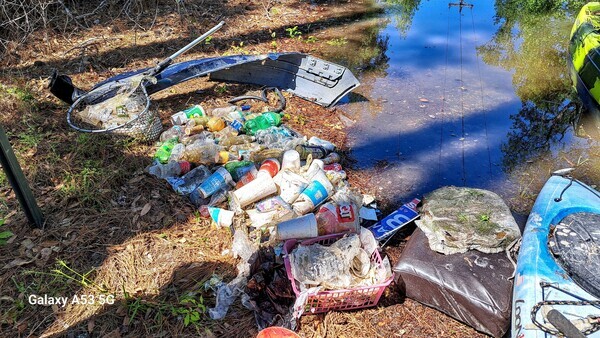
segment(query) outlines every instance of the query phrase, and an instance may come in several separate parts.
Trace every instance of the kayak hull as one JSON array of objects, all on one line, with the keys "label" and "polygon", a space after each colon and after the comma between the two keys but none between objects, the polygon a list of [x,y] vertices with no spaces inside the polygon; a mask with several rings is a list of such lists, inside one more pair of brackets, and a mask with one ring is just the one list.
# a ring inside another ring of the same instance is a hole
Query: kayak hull
[{"label": "kayak hull", "polygon": [[[552,176],[546,183],[539,194],[526,224],[518,259],[514,282],[512,316],[512,337],[527,338],[545,338],[554,336],[545,332],[533,322],[533,318],[547,328],[554,329],[545,319],[542,311],[535,311],[535,306],[541,302],[565,302],[585,300],[599,300],[584,290],[571,279],[566,271],[556,262],[548,246],[548,237],[552,226],[558,224],[562,219],[571,214],[581,212],[600,214],[600,198],[597,192],[582,183],[558,176]],[[553,306],[571,321],[590,315],[600,315],[600,308],[590,305],[557,305]],[[587,337],[600,337],[600,331],[596,331]]]}]

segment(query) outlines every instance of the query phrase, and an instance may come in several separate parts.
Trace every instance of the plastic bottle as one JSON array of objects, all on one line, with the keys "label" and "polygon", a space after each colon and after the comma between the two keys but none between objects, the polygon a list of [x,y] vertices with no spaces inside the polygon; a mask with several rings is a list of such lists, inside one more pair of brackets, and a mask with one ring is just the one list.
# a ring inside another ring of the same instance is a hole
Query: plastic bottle
[{"label": "plastic bottle", "polygon": [[218,191],[224,189],[228,186],[233,184],[232,178],[228,171],[223,167],[219,167],[216,171],[203,182],[198,188],[201,197],[206,198],[212,195]]},{"label": "plastic bottle", "polygon": [[225,164],[229,162],[230,161],[235,161],[239,160],[239,157],[237,153],[230,152],[226,151],[220,151],[216,153],[214,163],[221,164]]},{"label": "plastic bottle", "polygon": [[253,119],[249,120],[244,124],[244,128],[247,134],[253,135],[259,130],[263,130],[268,128],[272,126],[278,126],[281,122],[281,118],[280,114],[272,112],[267,112],[260,115]]},{"label": "plastic bottle", "polygon": [[197,134],[203,131],[209,119],[204,116],[200,116],[202,117],[194,117],[188,120],[185,127],[184,131],[186,135],[192,135]]},{"label": "plastic bottle", "polygon": [[233,137],[237,136],[239,132],[235,129],[229,125],[226,126],[226,127],[219,131],[214,133],[216,138],[219,140],[219,144],[223,140],[227,138]]},{"label": "plastic bottle", "polygon": [[162,143],[157,150],[154,156],[154,158],[158,160],[161,163],[167,163],[171,154],[172,151],[175,145],[178,143],[177,138],[172,138]]},{"label": "plastic bottle", "polygon": [[224,120],[222,118],[218,117],[211,117],[205,126],[211,131],[216,132],[220,131],[225,128],[226,125]]},{"label": "plastic bottle", "polygon": [[206,131],[204,131],[197,134],[186,136],[180,141],[185,145],[188,145],[196,142],[200,142],[208,140],[214,141],[214,137],[213,133]]},{"label": "plastic bottle", "polygon": [[309,156],[307,155],[312,155],[313,160],[314,159],[322,159],[326,157],[328,153],[328,151],[324,148],[320,146],[300,145],[296,145],[295,150],[300,154],[300,158],[304,160]]},{"label": "plastic bottle", "polygon": [[173,125],[183,125],[187,123],[190,118],[195,117],[206,116],[204,109],[199,105],[195,105],[191,107],[177,113],[171,116],[171,121]]},{"label": "plastic bottle", "polygon": [[328,141],[313,136],[307,141],[308,145],[313,145],[320,146],[324,148],[328,151],[331,152],[335,150],[336,146],[332,143]]},{"label": "plastic bottle", "polygon": [[188,195],[193,191],[204,181],[208,178],[211,174],[210,170],[204,165],[200,165],[187,173],[181,177],[168,177],[167,180],[172,187],[174,191],[182,195]]},{"label": "plastic bottle", "polygon": [[185,145],[181,144],[182,143],[177,143],[173,148],[169,157],[168,162],[177,162],[181,160],[183,156],[183,154],[185,150]]},{"label": "plastic bottle", "polygon": [[334,152],[332,153],[331,153],[324,158],[322,160],[325,165],[328,165],[334,163],[340,162],[341,158],[339,154]]},{"label": "plastic bottle", "polygon": [[220,140],[219,144],[226,147],[229,147],[233,145],[248,144],[253,142],[254,141],[254,137],[249,135],[239,135],[235,136],[231,136]]},{"label": "plastic bottle", "polygon": [[181,161],[179,162],[170,162],[166,164],[156,164],[147,168],[147,172],[152,175],[159,178],[175,177],[186,173],[190,171],[190,163],[186,161]]},{"label": "plastic bottle", "polygon": [[203,210],[209,207],[213,207],[227,201],[227,195],[230,187],[226,187],[223,189],[221,189],[213,194],[211,197],[203,198],[201,194],[199,189],[196,189],[190,193],[189,198],[192,203],[197,207],[198,207],[202,217],[209,217],[208,210]]},{"label": "plastic bottle", "polygon": [[195,164],[214,164],[217,155],[220,150],[220,147],[208,140],[204,142],[197,142],[187,145],[184,152],[182,159],[183,159]]},{"label": "plastic bottle", "polygon": [[254,163],[250,161],[232,161],[224,165],[225,169],[231,174],[233,181],[237,181],[247,173],[251,171],[253,167],[256,170]]},{"label": "plastic bottle", "polygon": [[231,112],[238,110],[238,107],[234,105],[231,106],[214,108],[210,112],[210,116],[217,117],[224,117],[228,116]]},{"label": "plastic bottle", "polygon": [[184,135],[185,137],[185,132],[183,127],[178,125],[175,125],[163,132],[160,136],[159,140],[162,142],[166,141],[173,138],[181,139]]}]

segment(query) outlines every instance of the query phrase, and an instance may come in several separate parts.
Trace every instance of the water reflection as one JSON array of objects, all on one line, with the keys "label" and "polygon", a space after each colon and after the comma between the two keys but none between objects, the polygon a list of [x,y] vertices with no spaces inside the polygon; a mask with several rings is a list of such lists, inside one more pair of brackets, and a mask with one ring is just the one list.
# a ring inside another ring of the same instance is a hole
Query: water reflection
[{"label": "water reflection", "polygon": [[561,1],[518,1],[474,2],[475,8],[461,11],[448,7],[448,1],[380,0],[385,7],[385,15],[354,23],[332,35],[347,36],[347,46],[331,46],[326,55],[358,71],[362,85],[342,108],[356,123],[349,131],[349,145],[360,169],[372,173],[371,184],[379,189],[379,195],[396,202],[425,193],[443,185],[465,185],[493,190],[510,200],[518,191],[523,176],[529,175],[539,181],[529,186],[539,190],[547,176],[539,174],[542,161],[545,172],[578,161],[565,154],[595,152],[598,144],[576,136],[571,126],[577,119],[578,101],[571,86],[566,63],[568,38],[574,14],[580,7],[575,3],[565,4]]}]

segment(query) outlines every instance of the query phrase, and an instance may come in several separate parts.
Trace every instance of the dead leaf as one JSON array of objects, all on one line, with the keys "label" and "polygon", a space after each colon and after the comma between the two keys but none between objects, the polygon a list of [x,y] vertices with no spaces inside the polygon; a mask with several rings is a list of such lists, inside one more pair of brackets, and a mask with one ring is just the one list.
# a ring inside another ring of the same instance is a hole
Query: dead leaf
[{"label": "dead leaf", "polygon": [[147,214],[150,210],[152,206],[151,203],[146,203],[142,209],[140,215],[141,216],[143,216]]},{"label": "dead leaf", "polygon": [[95,323],[94,319],[92,319],[88,321],[87,325],[87,329],[90,334],[93,330],[95,325]]},{"label": "dead leaf", "polygon": [[20,258],[18,258],[6,264],[2,269],[7,269],[28,264],[34,261],[33,259],[29,260],[27,260]]},{"label": "dead leaf", "polygon": [[136,183],[142,180],[146,176],[138,176],[133,178],[129,180],[128,179],[128,184],[131,184]]}]

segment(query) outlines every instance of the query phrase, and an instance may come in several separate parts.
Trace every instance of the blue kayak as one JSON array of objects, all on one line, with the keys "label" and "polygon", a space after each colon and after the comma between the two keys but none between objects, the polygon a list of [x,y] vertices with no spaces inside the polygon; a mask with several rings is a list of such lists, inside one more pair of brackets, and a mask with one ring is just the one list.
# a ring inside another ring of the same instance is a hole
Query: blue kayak
[{"label": "blue kayak", "polygon": [[524,338],[533,337],[600,337],[600,193],[585,184],[571,178],[552,176],[546,183],[537,198],[526,225],[516,267],[513,294],[512,319],[512,337]]}]

